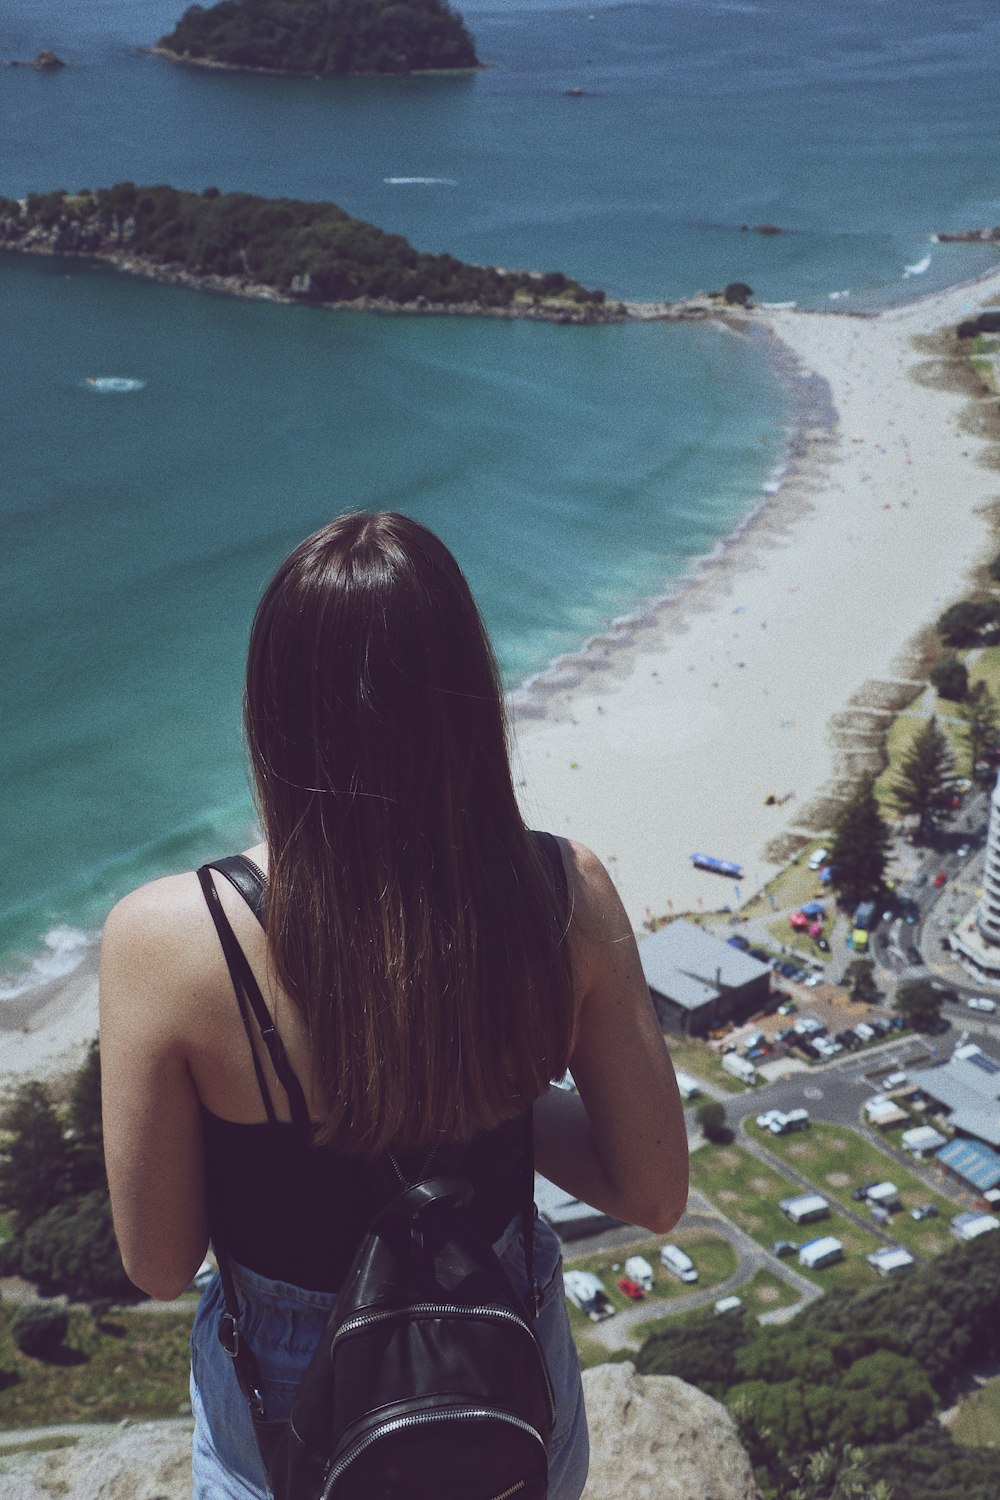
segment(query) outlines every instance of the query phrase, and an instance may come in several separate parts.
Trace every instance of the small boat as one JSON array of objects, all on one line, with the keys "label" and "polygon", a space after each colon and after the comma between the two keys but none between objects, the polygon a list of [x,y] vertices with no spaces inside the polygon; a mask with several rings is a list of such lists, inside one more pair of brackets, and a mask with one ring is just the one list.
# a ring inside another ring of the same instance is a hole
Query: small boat
[{"label": "small boat", "polygon": [[693,853],[690,858],[695,867],[713,873],[717,873],[735,879],[740,879],[744,876],[742,866],[737,863],[724,860],[700,853]]},{"label": "small boat", "polygon": [[146,383],[142,380],[123,377],[95,377],[89,376],[84,378],[84,386],[99,393],[127,393],[143,389]]}]

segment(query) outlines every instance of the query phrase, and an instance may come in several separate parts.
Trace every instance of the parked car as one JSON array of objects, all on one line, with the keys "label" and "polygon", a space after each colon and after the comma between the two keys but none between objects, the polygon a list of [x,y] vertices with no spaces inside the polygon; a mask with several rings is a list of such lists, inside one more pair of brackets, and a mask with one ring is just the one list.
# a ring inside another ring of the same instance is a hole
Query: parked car
[{"label": "parked car", "polygon": [[967,999],[966,1006],[971,1010],[988,1013],[995,1013],[997,1009],[997,1005],[995,1001],[985,996],[975,996]]},{"label": "parked car", "polygon": [[797,1243],[782,1239],[774,1242],[772,1250],[775,1255],[781,1258],[793,1255],[798,1252],[799,1246]]},{"label": "parked car", "polygon": [[767,963],[771,963],[771,955],[765,950],[756,947],[752,947],[747,950],[749,956],[754,958],[761,962]]},{"label": "parked car", "polygon": [[853,1201],[860,1202],[865,1200],[869,1191],[878,1185],[878,1181],[873,1181],[861,1185],[851,1191],[851,1197]]},{"label": "parked car", "polygon": [[948,872],[940,871],[934,876],[933,885],[937,888],[942,888],[946,883],[948,878],[947,873]]},{"label": "parked car", "polygon": [[893,1090],[904,1086],[908,1080],[905,1072],[898,1069],[889,1073],[882,1079],[881,1086],[884,1090]]},{"label": "parked car", "polygon": [[739,934],[733,934],[726,940],[729,945],[742,951],[747,951],[749,948],[749,942],[747,938]]},{"label": "parked car", "polygon": [[822,847],[815,850],[810,857],[808,863],[808,868],[812,871],[818,871],[828,859],[828,850]]},{"label": "parked car", "polygon": [[677,1275],[683,1283],[692,1283],[698,1281],[698,1272],[689,1256],[678,1247],[669,1243],[662,1246],[660,1252],[660,1259],[665,1268]]},{"label": "parked car", "polygon": [[569,1270],[564,1273],[564,1283],[565,1293],[568,1300],[592,1321],[599,1321],[614,1315],[615,1309],[598,1277],[593,1273],[575,1270]]},{"label": "parked car", "polygon": [[964,843],[955,851],[958,858],[965,858],[970,853],[971,847],[968,843]]},{"label": "parked car", "polygon": [[617,1281],[617,1286],[630,1300],[635,1301],[643,1300],[645,1294],[643,1288],[634,1280],[627,1276],[621,1276]]},{"label": "parked car", "polygon": [[733,1295],[722,1298],[715,1302],[714,1307],[714,1314],[720,1315],[741,1310],[743,1306],[743,1301],[739,1296]]},{"label": "parked car", "polygon": [[910,1212],[911,1218],[916,1221],[921,1221],[925,1219],[938,1216],[939,1210],[933,1203],[924,1203],[913,1208]]}]

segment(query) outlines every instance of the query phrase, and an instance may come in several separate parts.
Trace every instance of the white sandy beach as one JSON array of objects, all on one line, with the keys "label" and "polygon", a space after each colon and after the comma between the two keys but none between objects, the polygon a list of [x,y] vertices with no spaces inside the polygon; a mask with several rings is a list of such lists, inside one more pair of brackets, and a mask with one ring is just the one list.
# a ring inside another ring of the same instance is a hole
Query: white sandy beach
[{"label": "white sandy beach", "polygon": [[[929,358],[910,343],[1000,300],[1000,270],[986,279],[868,318],[773,309],[754,314],[794,353],[801,371],[826,381],[837,417],[832,429],[807,431],[804,456],[794,474],[742,535],[730,543],[677,600],[651,613],[645,629],[619,631],[619,643],[598,641],[533,687],[517,724],[524,806],[530,822],[580,839],[607,861],[635,926],[646,917],[737,903],[733,882],[693,869],[688,856],[696,850],[743,864],[742,900],[775,872],[763,849],[777,834],[798,828],[807,805],[843,771],[829,725],[867,681],[907,680],[914,637],[963,591],[972,568],[991,551],[990,501],[1000,497],[1000,474],[976,461],[988,444],[959,430],[968,397],[913,381],[909,373]],[[780,806],[765,806],[765,796],[795,794]]]},{"label": "white sandy beach", "polygon": [[[991,551],[990,502],[1000,495],[1000,474],[976,461],[987,445],[958,428],[967,397],[913,381],[909,371],[926,360],[909,342],[1000,299],[1000,269],[991,278],[869,318],[766,309],[753,314],[798,360],[799,395],[814,424],[800,431],[790,477],[741,535],[725,546],[676,597],[562,663],[519,697],[515,705],[521,795],[529,822],[582,839],[608,863],[636,928],[645,917],[736,903],[733,883],[692,869],[688,856],[696,850],[738,861],[746,870],[738,895],[743,900],[775,871],[763,850],[776,835],[801,828],[806,807],[841,771],[842,751],[856,728],[834,746],[830,723],[865,683],[906,679],[909,644],[965,586],[971,569]],[[0,1032],[0,1084],[76,1065],[98,1021],[93,954],[84,969],[52,990],[38,1010]],[[764,806],[767,794],[792,797],[779,806]]]}]

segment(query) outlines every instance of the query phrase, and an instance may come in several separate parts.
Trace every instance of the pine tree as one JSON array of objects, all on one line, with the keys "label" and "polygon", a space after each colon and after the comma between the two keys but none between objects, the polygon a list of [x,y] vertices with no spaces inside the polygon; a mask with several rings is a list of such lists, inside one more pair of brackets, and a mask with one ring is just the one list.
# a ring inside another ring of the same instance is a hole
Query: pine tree
[{"label": "pine tree", "polygon": [[1000,722],[1000,705],[983,680],[972,685],[958,711],[964,722],[961,734],[964,745],[968,748],[972,767],[982,759],[987,749],[995,743]]},{"label": "pine tree", "polygon": [[69,1150],[59,1118],[43,1085],[37,1082],[29,1082],[19,1089],[2,1122],[9,1137],[5,1152],[0,1157],[0,1205],[14,1213],[16,1234],[20,1234],[32,1223],[61,1201],[66,1192],[69,1173]]},{"label": "pine tree", "polygon": [[833,869],[833,883],[845,902],[851,904],[877,895],[882,885],[891,841],[891,836],[881,813],[869,778],[846,806],[835,823],[829,859]]},{"label": "pine tree", "polygon": [[99,1044],[96,1039],[90,1043],[85,1061],[75,1076],[69,1105],[69,1128],[73,1186],[77,1192],[86,1193],[106,1187],[101,1106],[101,1081]]},{"label": "pine tree", "polygon": [[919,729],[901,763],[898,775],[891,788],[892,798],[898,810],[905,815],[916,816],[918,820],[917,838],[925,838],[929,832],[947,817],[951,810],[955,784],[954,759],[948,740],[938,725],[935,717],[931,716]]}]

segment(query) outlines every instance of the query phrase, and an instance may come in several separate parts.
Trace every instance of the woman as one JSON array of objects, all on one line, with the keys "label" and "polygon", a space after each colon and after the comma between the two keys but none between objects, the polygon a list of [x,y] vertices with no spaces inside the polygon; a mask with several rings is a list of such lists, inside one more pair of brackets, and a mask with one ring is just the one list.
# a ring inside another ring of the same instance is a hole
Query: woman
[{"label": "woman", "polygon": [[[448,1151],[474,1186],[471,1211],[526,1292],[521,1206],[530,1168],[525,1123],[533,1115],[535,1165],[546,1177],[612,1216],[665,1233],[682,1213],[687,1193],[686,1136],[672,1068],[650,1003],[630,925],[605,870],[584,847],[526,831],[512,791],[502,694],[495,660],[466,581],[444,544],[416,522],[392,513],[344,515],[302,543],[280,567],[261,601],[250,637],[244,723],[265,840],[245,856],[267,876],[265,928],[229,880],[207,871],[158,880],[126,897],[108,917],[102,949],[101,1012],[106,1152],[116,1230],[128,1276],[154,1298],[173,1299],[189,1285],[212,1236],[226,1247],[245,1308],[245,1333],[263,1370],[268,1416],[284,1416],[372,1211],[365,1162],[390,1148],[414,1176],[432,1148]],[[266,1493],[246,1407],[216,1333],[223,1301],[217,1282],[204,1295],[191,1342],[196,1498],[246,1500]],[[558,1404],[549,1462],[551,1500],[577,1500],[586,1477],[587,1441],[579,1378],[562,1292],[558,1241],[539,1223],[534,1234],[534,1276],[543,1293],[539,1324]],[[289,1099],[254,1022],[242,1019],[209,905],[218,901],[248,961],[314,1123],[311,1142],[290,1124]],[[549,1086],[570,1065],[578,1096]]]}]

